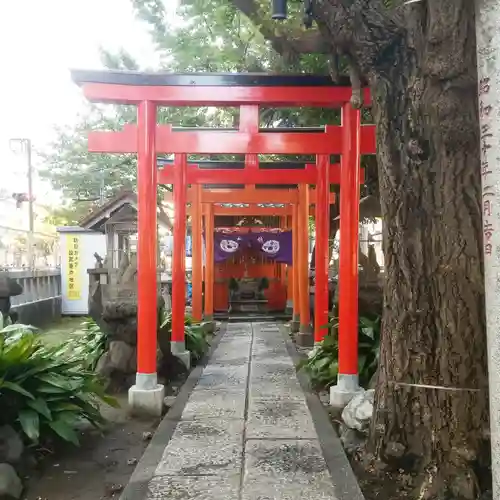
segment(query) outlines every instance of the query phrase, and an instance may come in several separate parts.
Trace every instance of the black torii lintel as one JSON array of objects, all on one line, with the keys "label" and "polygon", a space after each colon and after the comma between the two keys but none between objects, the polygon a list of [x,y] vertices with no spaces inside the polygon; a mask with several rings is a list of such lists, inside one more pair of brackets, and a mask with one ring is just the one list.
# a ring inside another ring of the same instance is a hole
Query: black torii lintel
[{"label": "black torii lintel", "polygon": [[326,75],[292,74],[242,73],[182,73],[152,72],[148,73],[124,70],[83,70],[75,69],[70,71],[72,79],[78,86],[88,83],[141,86],[204,86],[227,87],[282,87],[286,86],[299,87],[351,87],[350,79],[346,76],[339,77],[338,81],[334,82],[330,76]]}]

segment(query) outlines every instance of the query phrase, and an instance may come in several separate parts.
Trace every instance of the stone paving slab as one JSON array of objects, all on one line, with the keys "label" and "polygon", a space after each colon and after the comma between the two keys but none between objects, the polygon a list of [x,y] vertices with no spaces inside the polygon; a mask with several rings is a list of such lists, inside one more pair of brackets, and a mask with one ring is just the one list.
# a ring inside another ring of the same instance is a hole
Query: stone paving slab
[{"label": "stone paving slab", "polygon": [[273,399],[277,400],[284,399],[294,399],[303,400],[303,394],[299,385],[297,384],[292,384],[289,386],[278,386],[275,382],[254,384],[251,382],[249,386],[249,400],[256,399]]},{"label": "stone paving slab", "polygon": [[246,439],[317,439],[317,436],[312,419],[306,404],[303,400],[299,399],[292,400],[288,399],[268,399],[256,398],[250,400],[246,433]]},{"label": "stone paving slab", "polygon": [[268,382],[275,381],[278,383],[292,380],[294,381],[298,380],[296,374],[295,368],[289,360],[286,362],[281,362],[276,361],[268,363],[262,362],[257,363],[252,360],[251,373],[251,382],[257,383],[260,381]]},{"label": "stone paving slab", "polygon": [[[157,458],[139,496],[127,496],[121,500],[333,500],[363,500],[351,476],[348,482],[345,478],[350,469],[338,439],[330,440],[322,453],[315,423],[311,415],[311,394],[307,400],[290,354],[294,354],[279,326],[274,323],[228,323],[224,337],[220,340],[203,372],[197,375],[196,382],[187,402],[177,413],[180,419],[175,428],[171,427],[168,444],[159,448]],[[326,415],[319,428],[323,433],[334,432]],[[334,469],[338,469],[339,485],[333,483]]]},{"label": "stone paving slab", "polygon": [[172,476],[161,476],[153,478],[149,484],[147,500],[239,500],[240,480],[240,474],[235,475],[237,476],[227,477],[191,476],[178,477]]},{"label": "stone paving slab", "polygon": [[337,499],[333,486],[332,481],[320,448],[318,441],[314,440],[309,441],[283,440],[273,441],[263,440],[251,441],[246,442],[245,461],[245,468],[242,495],[242,500],[319,500],[323,499],[333,500]]},{"label": "stone paving slab", "polygon": [[181,421],[178,425],[175,432],[170,441],[156,470],[156,476],[167,475],[185,475],[189,476],[196,475],[221,476],[238,473],[241,467],[242,460],[244,420],[218,420],[210,419],[202,422],[196,421]]},{"label": "stone paving slab", "polygon": [[205,389],[215,390],[236,389],[240,390],[244,395],[246,390],[248,375],[248,367],[244,366],[238,367],[231,367],[220,365],[213,365],[206,368],[198,383],[196,390]]},{"label": "stone paving slab", "polygon": [[227,346],[223,345],[218,347],[212,355],[211,362],[215,362],[222,363],[238,365],[238,364],[247,366],[250,361],[250,350],[245,348],[244,350],[239,347],[234,347],[230,345],[232,344],[227,344]]},{"label": "stone paving slab", "polygon": [[245,416],[246,397],[243,391],[233,390],[219,390],[205,389],[207,390],[193,392],[186,406],[182,415],[182,420],[203,420],[216,418],[217,419],[239,419],[243,420]]}]

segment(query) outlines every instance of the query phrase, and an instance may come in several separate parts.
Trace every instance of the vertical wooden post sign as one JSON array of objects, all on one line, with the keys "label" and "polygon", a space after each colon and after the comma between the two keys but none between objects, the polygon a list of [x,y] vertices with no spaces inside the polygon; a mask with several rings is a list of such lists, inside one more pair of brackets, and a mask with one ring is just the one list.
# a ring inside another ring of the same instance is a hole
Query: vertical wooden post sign
[{"label": "vertical wooden post sign", "polygon": [[483,222],[483,240],[485,287],[485,302],[487,333],[490,416],[490,427],[493,499],[498,500],[500,496],[500,394],[498,390],[500,386],[500,299],[500,139],[499,131],[500,125],[500,32],[498,28],[500,24],[500,3],[496,0],[476,0],[476,26],[478,82],[482,193],[481,207]]}]

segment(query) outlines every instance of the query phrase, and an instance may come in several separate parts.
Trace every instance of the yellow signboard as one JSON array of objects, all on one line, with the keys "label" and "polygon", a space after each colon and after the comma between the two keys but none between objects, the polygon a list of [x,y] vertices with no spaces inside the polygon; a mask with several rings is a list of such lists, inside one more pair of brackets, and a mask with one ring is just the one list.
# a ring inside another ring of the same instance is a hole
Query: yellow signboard
[{"label": "yellow signboard", "polygon": [[80,267],[81,263],[81,254],[80,237],[77,235],[67,235],[67,293],[66,293],[68,300],[81,300],[81,271]]}]

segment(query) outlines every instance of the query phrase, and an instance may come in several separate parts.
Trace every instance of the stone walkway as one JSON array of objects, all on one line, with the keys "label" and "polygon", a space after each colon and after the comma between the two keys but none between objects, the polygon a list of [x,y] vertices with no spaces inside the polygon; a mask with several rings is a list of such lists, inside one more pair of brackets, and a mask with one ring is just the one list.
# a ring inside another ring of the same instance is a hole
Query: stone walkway
[{"label": "stone walkway", "polygon": [[[285,337],[279,325],[271,323],[230,323],[189,398],[181,417],[148,486],[147,500],[171,499],[176,500],[277,500],[314,499],[355,500],[361,498],[343,485],[335,485],[324,457],[316,429],[292,361],[288,353]],[[346,470],[338,472],[345,480]]]}]

